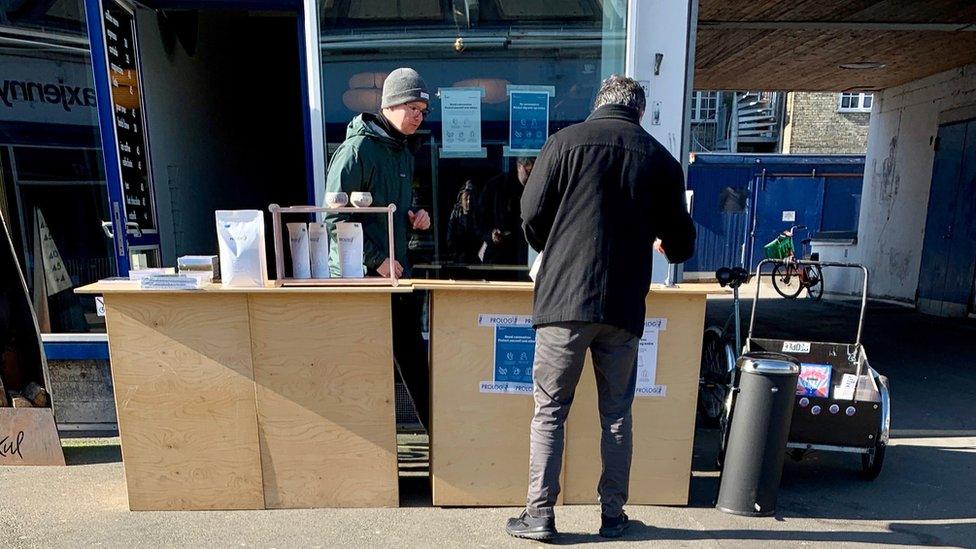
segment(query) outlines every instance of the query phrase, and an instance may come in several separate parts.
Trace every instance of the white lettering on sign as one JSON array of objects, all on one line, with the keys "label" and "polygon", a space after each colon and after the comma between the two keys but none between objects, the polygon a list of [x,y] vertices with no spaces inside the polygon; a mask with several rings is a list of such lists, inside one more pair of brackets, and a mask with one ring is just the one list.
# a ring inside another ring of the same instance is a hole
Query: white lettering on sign
[{"label": "white lettering on sign", "polygon": [[797,342],[785,341],[782,348],[782,352],[787,353],[810,353],[811,344],[808,342]]},{"label": "white lettering on sign", "polygon": [[104,317],[105,315],[104,296],[95,296],[95,307],[97,316]]},{"label": "white lettering on sign", "polygon": [[493,314],[478,314],[478,325],[482,327],[499,326],[523,326],[532,327],[532,317],[527,315]]}]

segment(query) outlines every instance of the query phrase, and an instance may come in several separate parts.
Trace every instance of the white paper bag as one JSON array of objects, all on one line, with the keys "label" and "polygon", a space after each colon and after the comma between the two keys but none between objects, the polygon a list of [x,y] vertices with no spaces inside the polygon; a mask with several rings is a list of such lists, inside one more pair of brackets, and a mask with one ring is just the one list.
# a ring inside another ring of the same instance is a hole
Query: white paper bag
[{"label": "white paper bag", "polygon": [[338,222],[336,228],[341,278],[361,278],[365,276],[363,261],[363,233],[361,223],[353,222]]},{"label": "white paper bag", "polygon": [[292,277],[298,279],[306,279],[311,278],[310,261],[310,245],[308,227],[307,223],[287,223],[292,263]]},{"label": "white paper bag", "polygon": [[330,245],[328,227],[326,223],[315,222],[309,224],[308,230],[308,234],[310,250],[310,260],[311,274],[312,278],[321,278],[326,279],[331,277],[329,261],[330,257]]},{"label": "white paper bag", "polygon": [[224,286],[244,287],[265,286],[268,280],[266,258],[263,212],[256,210],[216,210],[215,215],[219,248],[221,279]]}]

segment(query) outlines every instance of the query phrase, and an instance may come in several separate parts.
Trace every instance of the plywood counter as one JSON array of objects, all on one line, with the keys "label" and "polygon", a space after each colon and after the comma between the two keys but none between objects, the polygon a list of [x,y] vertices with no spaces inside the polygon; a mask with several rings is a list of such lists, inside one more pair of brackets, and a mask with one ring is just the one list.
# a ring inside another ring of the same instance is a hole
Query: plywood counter
[{"label": "plywood counter", "polygon": [[104,296],[111,363],[129,504],[132,510],[236,509],[398,506],[390,293],[411,291],[408,285],[395,288],[343,287],[226,289],[216,285],[193,291],[140,290],[137,283],[95,283],[77,291]]},{"label": "plywood counter", "polygon": [[[493,379],[495,332],[479,323],[479,315],[532,315],[532,283],[416,281],[413,288],[431,291],[430,342],[432,392],[431,472],[434,505],[524,505],[528,474],[529,425],[534,407],[532,394],[499,394],[482,392],[481,382]],[[647,318],[666,318],[666,328],[659,332],[656,375],[656,384],[666,387],[666,395],[634,398],[634,450],[629,503],[683,505],[688,501],[700,356],[707,293],[722,292],[716,285],[687,285],[675,288],[653,287],[647,298]],[[600,425],[592,364],[589,356],[566,427],[561,504],[596,503],[596,488],[601,469],[599,448]]]}]

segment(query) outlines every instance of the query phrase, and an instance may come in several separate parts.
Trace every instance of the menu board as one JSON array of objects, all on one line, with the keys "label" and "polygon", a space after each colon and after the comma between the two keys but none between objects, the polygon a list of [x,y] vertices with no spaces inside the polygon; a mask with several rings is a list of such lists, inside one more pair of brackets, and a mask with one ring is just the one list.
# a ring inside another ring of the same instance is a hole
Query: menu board
[{"label": "menu board", "polygon": [[125,222],[136,222],[142,231],[156,231],[151,181],[147,150],[147,141],[139,77],[140,73],[136,47],[134,14],[122,4],[111,0],[104,3],[103,22],[107,55],[107,69],[113,108],[115,137],[124,202]]}]

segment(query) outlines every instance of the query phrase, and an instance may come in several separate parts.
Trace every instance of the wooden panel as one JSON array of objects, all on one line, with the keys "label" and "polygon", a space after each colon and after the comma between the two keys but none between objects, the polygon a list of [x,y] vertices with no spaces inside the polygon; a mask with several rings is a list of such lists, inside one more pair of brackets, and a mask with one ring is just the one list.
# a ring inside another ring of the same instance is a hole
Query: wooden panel
[{"label": "wooden panel", "polygon": [[[656,383],[668,386],[666,397],[643,397],[635,399],[633,409],[634,451],[631,472],[629,504],[687,505],[688,501],[701,344],[704,324],[705,296],[651,294],[647,302],[647,318],[667,317],[667,328],[659,334],[659,348]],[[565,502],[576,504],[597,503],[596,490],[601,471],[600,446],[601,428],[597,404],[597,394],[592,362],[588,356],[567,426]]]},{"label": "wooden panel", "polygon": [[218,283],[205,285],[201,288],[193,290],[171,289],[141,289],[139,281],[117,281],[113,282],[96,282],[73,290],[78,294],[110,294],[115,293],[138,294],[173,295],[220,294],[331,294],[370,293],[379,294],[402,293],[409,293],[413,290],[409,285],[401,284],[397,287],[385,286],[354,286],[348,285],[293,287],[276,287],[273,280],[263,287],[225,287]]},{"label": "wooden panel", "polygon": [[509,291],[449,291],[433,290],[431,294],[431,364],[432,398],[431,470],[434,504],[444,506],[461,505],[468,506],[491,505],[520,506],[525,504],[528,477],[529,429],[535,403],[530,395],[484,394],[479,391],[479,382],[493,379],[493,328],[478,326],[478,313],[530,315],[532,311],[532,292],[516,293]]},{"label": "wooden panel", "polygon": [[0,408],[0,466],[34,465],[39,466],[64,466],[65,461],[51,408]]},{"label": "wooden panel", "polygon": [[346,507],[394,507],[399,502],[395,425],[390,297],[384,293],[330,294],[250,294],[251,328],[265,497],[268,508]]},{"label": "wooden panel", "polygon": [[907,2],[903,0],[794,0],[786,3],[781,0],[699,0],[699,20],[742,21],[847,21],[941,23],[957,23],[976,22],[976,7],[971,0],[942,0],[935,2]]},{"label": "wooden panel", "polygon": [[[976,32],[952,32],[903,30],[794,28],[769,30],[712,28],[701,25],[698,30],[696,53],[695,88],[707,90],[758,90],[837,91],[864,89],[884,89],[971,63],[976,62]],[[841,63],[872,61],[886,63],[885,68],[865,70],[851,70],[840,68]]]},{"label": "wooden panel", "polygon": [[114,388],[130,510],[255,509],[264,507],[246,302],[247,295],[156,295],[149,294],[107,295],[105,301]]}]

